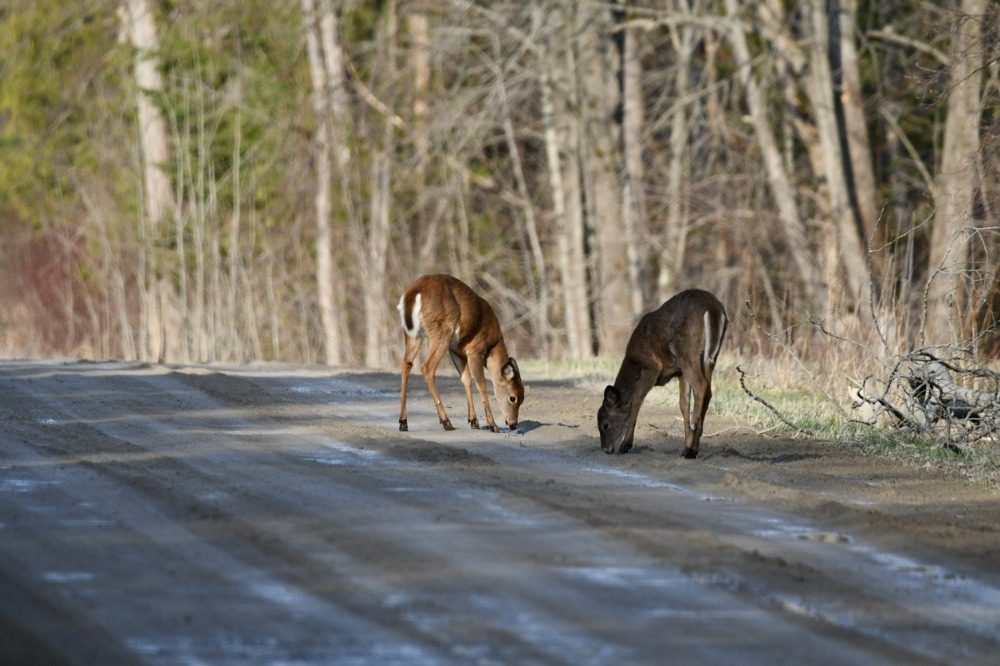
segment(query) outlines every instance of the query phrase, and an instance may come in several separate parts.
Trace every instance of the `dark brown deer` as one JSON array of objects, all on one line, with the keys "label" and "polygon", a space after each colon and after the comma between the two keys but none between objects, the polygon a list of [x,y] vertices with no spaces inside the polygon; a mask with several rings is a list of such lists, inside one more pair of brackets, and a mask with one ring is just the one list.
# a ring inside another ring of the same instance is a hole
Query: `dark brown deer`
[{"label": "dark brown deer", "polygon": [[405,336],[405,348],[401,364],[401,382],[399,430],[408,431],[406,408],[408,378],[424,338],[429,339],[429,350],[421,370],[432,396],[440,422],[445,430],[455,430],[441,401],[434,374],[446,352],[450,355],[465,388],[468,410],[468,421],[473,429],[480,429],[472,394],[472,380],[476,382],[483,403],[487,425],[491,431],[498,432],[487,392],[484,370],[488,370],[507,425],[511,429],[516,428],[519,408],[524,399],[524,390],[516,361],[509,356],[498,321],[490,305],[468,286],[453,276],[439,274],[421,276],[407,288],[400,300],[398,307]]},{"label": "dark brown deer", "polygon": [[680,404],[685,430],[685,445],[682,455],[686,458],[695,458],[698,454],[705,416],[711,397],[711,381],[714,368],[729,322],[723,304],[712,294],[704,290],[693,289],[681,292],[642,318],[632,334],[627,346],[624,359],[613,386],[606,387],[602,406],[598,409],[598,425],[602,449],[607,453],[626,453],[632,448],[637,415],[644,399],[653,386],[663,385],[673,378],[678,378]]}]

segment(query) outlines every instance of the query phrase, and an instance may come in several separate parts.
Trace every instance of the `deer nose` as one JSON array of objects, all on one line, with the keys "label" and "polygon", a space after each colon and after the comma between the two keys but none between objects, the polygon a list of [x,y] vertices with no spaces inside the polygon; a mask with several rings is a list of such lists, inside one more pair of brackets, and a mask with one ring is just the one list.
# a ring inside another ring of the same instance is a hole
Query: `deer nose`
[{"label": "deer nose", "polygon": [[512,422],[508,420],[504,419],[509,429],[512,430],[516,429],[517,425],[517,421]]}]

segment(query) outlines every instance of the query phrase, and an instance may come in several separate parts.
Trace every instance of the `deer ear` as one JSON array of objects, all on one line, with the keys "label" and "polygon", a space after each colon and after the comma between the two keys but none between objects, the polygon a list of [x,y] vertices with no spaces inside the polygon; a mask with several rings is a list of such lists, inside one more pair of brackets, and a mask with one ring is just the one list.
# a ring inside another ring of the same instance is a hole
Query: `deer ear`
[{"label": "deer ear", "polygon": [[513,358],[509,358],[502,368],[502,375],[506,380],[511,380],[520,374],[515,360]]},{"label": "deer ear", "polygon": [[604,403],[606,407],[611,408],[615,407],[621,402],[621,395],[619,391],[610,385],[606,387],[604,395]]}]

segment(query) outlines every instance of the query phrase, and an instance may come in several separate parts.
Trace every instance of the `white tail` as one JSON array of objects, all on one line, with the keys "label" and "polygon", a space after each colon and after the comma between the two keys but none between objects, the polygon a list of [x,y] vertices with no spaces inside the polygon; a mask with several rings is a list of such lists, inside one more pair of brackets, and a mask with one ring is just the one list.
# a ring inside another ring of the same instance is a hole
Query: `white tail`
[{"label": "white tail", "polygon": [[417,292],[411,311],[407,312],[405,304],[405,294],[401,297],[397,308],[400,314],[401,324],[404,331],[409,338],[417,338],[420,332],[421,324],[420,316],[421,312],[421,294]]},{"label": "white tail", "polygon": [[716,314],[721,315],[721,320],[715,329],[719,334],[713,338],[712,320],[710,316],[714,313],[710,309],[706,309],[703,319],[704,321],[704,345],[703,360],[708,363],[714,366],[721,349],[722,342],[724,337],[728,322],[724,311],[716,311]]},{"label": "white tail", "polygon": [[399,427],[402,432],[408,430],[406,407],[408,379],[424,338],[429,340],[429,351],[421,370],[432,396],[440,422],[445,430],[454,430],[441,401],[435,378],[435,372],[442,358],[448,353],[460,375],[466,392],[469,422],[472,428],[479,429],[472,393],[472,381],[476,382],[483,404],[488,427],[498,433],[486,389],[485,370],[489,370],[497,399],[500,403],[508,427],[516,428],[519,408],[525,398],[517,362],[508,355],[500,327],[492,308],[468,286],[451,275],[423,275],[407,288],[397,306],[405,336],[405,349],[401,364],[401,382]]},{"label": "white tail", "polygon": [[670,379],[678,378],[680,394],[680,408],[684,419],[685,441],[684,456],[691,459],[697,456],[706,412],[711,398],[711,379],[728,325],[725,309],[715,296],[703,290],[687,290],[674,296],[656,310],[644,316],[630,338],[622,365],[613,385],[606,388],[603,404],[598,412],[598,425],[603,451],[624,453],[632,448],[637,415],[646,395],[653,386],[666,384]]}]

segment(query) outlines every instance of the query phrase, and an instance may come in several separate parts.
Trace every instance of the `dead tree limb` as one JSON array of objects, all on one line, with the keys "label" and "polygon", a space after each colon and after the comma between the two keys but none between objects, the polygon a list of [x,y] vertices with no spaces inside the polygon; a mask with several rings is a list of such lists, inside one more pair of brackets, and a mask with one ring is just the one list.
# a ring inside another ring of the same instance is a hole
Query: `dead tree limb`
[{"label": "dead tree limb", "polygon": [[777,408],[767,401],[749,390],[745,383],[745,372],[740,365],[736,367],[740,377],[739,382],[743,391],[754,400],[761,404],[769,410],[782,422],[797,432],[811,437],[815,437],[815,433],[809,429],[803,428],[794,424],[783,415]]}]

